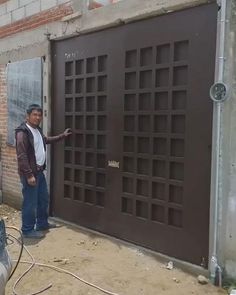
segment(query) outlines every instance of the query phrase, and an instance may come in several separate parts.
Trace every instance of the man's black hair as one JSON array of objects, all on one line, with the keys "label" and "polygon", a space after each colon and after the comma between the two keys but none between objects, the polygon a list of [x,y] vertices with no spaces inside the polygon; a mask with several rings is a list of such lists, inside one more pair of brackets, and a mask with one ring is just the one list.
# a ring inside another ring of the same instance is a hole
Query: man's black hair
[{"label": "man's black hair", "polygon": [[29,116],[32,112],[32,111],[37,110],[35,111],[41,112],[41,115],[43,111],[41,106],[37,104],[32,104],[30,105],[29,105],[26,111]]}]

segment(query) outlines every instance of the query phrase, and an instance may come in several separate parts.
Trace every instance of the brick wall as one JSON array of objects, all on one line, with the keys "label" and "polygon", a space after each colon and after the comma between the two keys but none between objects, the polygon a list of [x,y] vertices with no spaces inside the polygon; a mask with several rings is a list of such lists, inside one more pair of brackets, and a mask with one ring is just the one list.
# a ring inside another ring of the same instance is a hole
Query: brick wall
[{"label": "brick wall", "polygon": [[60,5],[61,5],[72,2],[69,0],[11,0],[7,1],[1,1],[0,4],[0,27],[8,25],[10,25],[16,22],[40,13],[47,10],[58,7]]},{"label": "brick wall", "polygon": [[15,148],[7,145],[6,143],[7,133],[7,98],[6,75],[6,65],[0,65],[0,135],[2,135],[1,150],[2,172],[2,184],[3,198],[8,197],[11,199],[15,196],[20,196],[21,192],[21,188],[19,179],[17,171],[17,162],[16,157]]},{"label": "brick wall", "polygon": [[41,12],[30,17],[27,17],[22,20],[14,22],[14,23],[0,27],[0,38],[3,38],[11,35],[14,34],[28,30],[32,30],[36,28],[45,24],[53,22],[60,19],[64,16],[71,14],[73,12],[71,7],[64,4],[65,5],[60,5],[54,8]]}]

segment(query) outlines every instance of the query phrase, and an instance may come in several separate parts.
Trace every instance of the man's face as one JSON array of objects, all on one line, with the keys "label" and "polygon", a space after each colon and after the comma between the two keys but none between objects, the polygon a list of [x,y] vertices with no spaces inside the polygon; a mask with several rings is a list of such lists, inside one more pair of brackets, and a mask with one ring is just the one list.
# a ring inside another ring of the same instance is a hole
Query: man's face
[{"label": "man's face", "polygon": [[42,113],[40,111],[34,110],[29,114],[27,116],[27,121],[29,124],[30,125],[34,127],[36,127],[40,125],[42,118]]}]

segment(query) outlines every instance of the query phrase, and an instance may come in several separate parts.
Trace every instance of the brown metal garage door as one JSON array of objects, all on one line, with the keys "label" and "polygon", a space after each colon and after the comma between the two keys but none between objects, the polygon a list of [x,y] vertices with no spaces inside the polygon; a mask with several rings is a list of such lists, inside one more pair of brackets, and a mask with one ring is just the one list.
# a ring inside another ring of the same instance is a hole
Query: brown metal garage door
[{"label": "brown metal garage door", "polygon": [[52,210],[54,215],[79,224],[138,244],[184,260],[199,264],[208,257],[208,239],[211,149],[212,105],[208,96],[209,88],[213,82],[214,70],[217,8],[215,4],[210,4],[79,37],[54,43],[52,52],[53,64],[53,133],[59,133],[66,127],[73,128],[73,136],[64,143],[56,144],[53,150],[52,189]]}]

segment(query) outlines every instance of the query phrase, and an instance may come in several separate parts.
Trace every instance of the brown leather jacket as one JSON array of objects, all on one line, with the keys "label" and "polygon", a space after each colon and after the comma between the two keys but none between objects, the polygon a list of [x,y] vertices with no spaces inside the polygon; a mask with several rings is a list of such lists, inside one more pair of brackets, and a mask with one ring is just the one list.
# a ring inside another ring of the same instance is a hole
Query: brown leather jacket
[{"label": "brown leather jacket", "polygon": [[[18,172],[20,176],[24,176],[28,178],[37,174],[37,167],[34,146],[34,141],[33,136],[31,132],[27,126],[26,123],[22,123],[15,131],[16,145],[16,151],[18,163]],[[44,144],[44,148],[46,151],[46,144],[50,144],[61,140],[65,138],[65,137],[63,133],[57,136],[50,137],[46,137],[44,136],[40,127],[37,128],[40,132],[42,136]],[[44,163],[44,170],[46,166]]]}]

